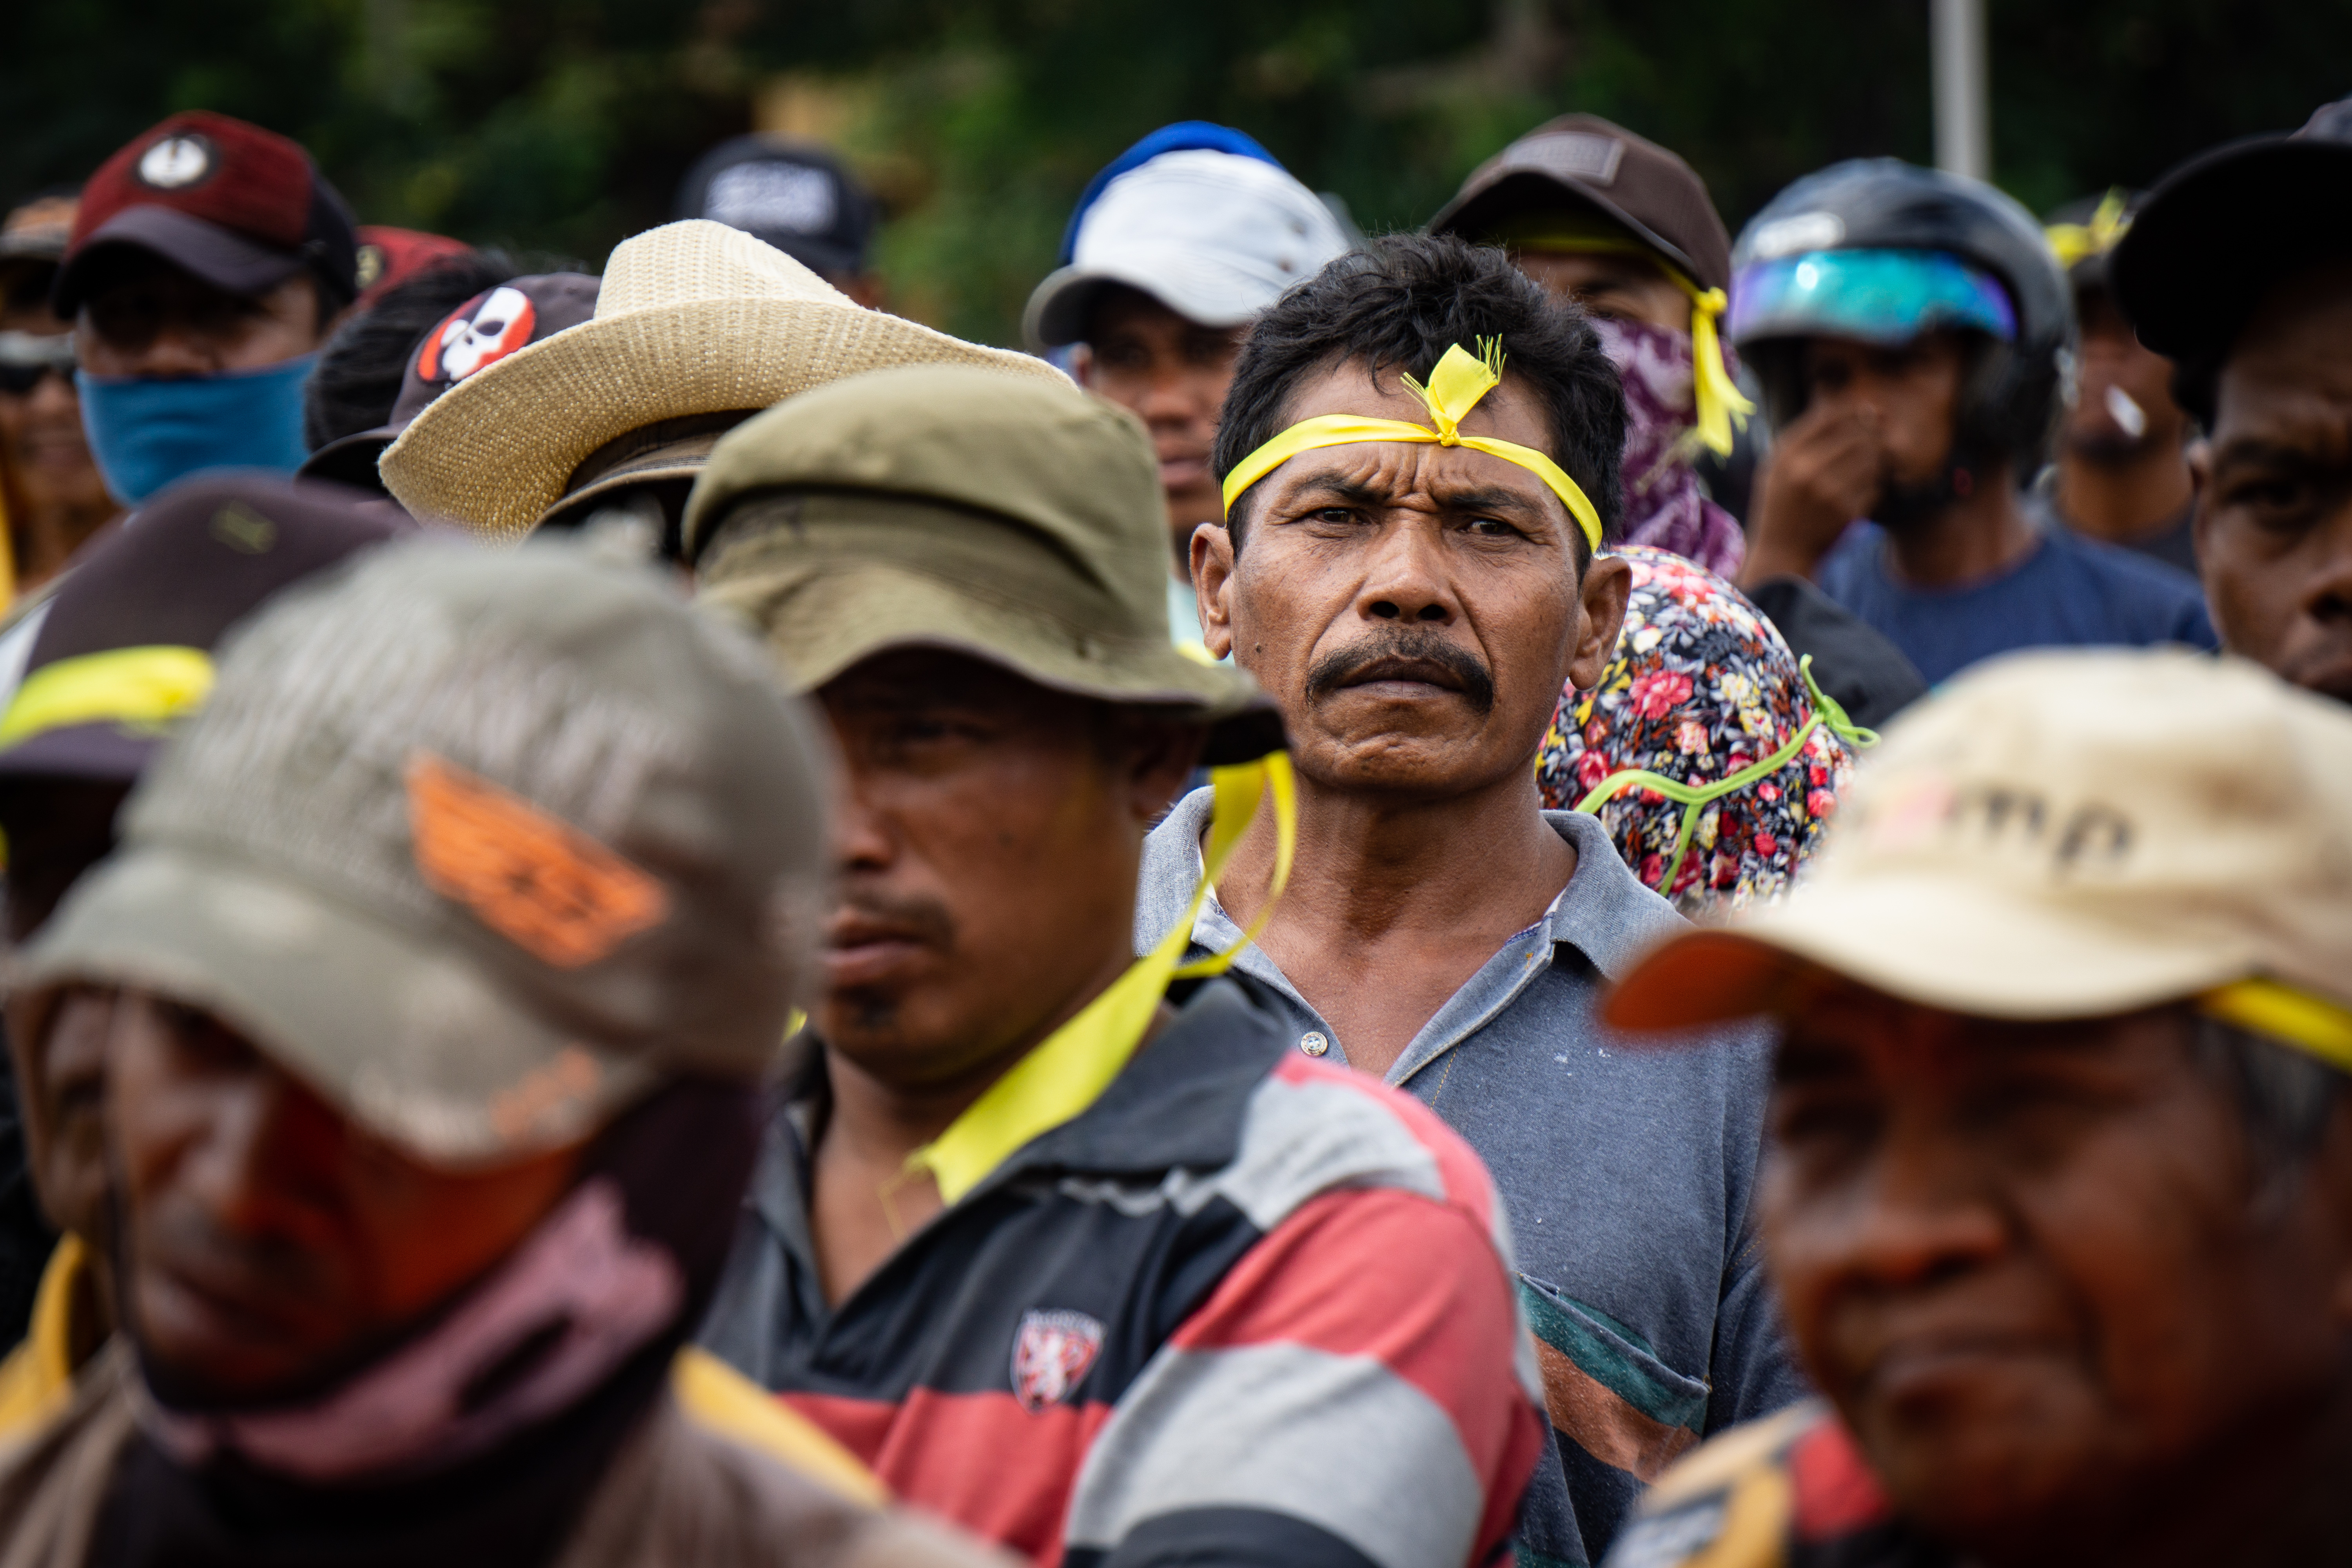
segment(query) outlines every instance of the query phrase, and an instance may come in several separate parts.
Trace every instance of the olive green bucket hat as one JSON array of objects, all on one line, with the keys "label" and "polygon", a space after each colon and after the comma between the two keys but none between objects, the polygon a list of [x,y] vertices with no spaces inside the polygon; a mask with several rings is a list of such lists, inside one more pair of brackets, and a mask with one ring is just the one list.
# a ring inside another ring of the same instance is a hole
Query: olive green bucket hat
[{"label": "olive green bucket hat", "polygon": [[1247,674],[1186,657],[1171,643],[1166,610],[1167,531],[1156,460],[1146,429],[1131,414],[1075,388],[958,365],[919,365],[864,373],[787,399],[720,439],[690,497],[684,522],[687,559],[697,565],[705,605],[744,616],[764,636],[795,690],[813,690],[876,652],[922,645],[983,658],[1049,689],[1118,703],[1191,711],[1213,727],[1204,763],[1238,763],[1282,748],[1280,717]]}]

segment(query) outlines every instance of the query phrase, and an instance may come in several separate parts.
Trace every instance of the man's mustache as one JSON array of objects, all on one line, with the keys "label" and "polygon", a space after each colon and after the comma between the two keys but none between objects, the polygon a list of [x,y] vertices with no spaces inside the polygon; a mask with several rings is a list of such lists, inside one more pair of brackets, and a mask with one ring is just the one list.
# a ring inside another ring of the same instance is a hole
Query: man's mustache
[{"label": "man's mustache", "polygon": [[1323,656],[1309,669],[1306,690],[1310,699],[1320,699],[1349,685],[1391,674],[1375,668],[1387,663],[1407,666],[1392,673],[1409,679],[1427,679],[1441,672],[1445,677],[1437,683],[1454,687],[1481,715],[1490,711],[1494,703],[1494,682],[1488,668],[1473,654],[1431,631],[1411,626],[1402,626]]}]

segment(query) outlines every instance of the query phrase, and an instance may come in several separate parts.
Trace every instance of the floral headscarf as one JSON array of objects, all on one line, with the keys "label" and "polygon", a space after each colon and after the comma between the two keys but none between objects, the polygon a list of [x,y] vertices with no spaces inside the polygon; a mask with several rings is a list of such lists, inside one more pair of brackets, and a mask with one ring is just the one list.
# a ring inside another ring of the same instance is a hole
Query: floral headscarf
[{"label": "floral headscarf", "polygon": [[[1853,747],[1875,742],[1818,690],[1771,623],[1728,583],[1670,552],[1633,545],[1615,552],[1633,565],[1633,584],[1619,646],[1594,691],[1566,690],[1538,756],[1538,780],[1547,809],[1592,809],[1637,877],[1692,914],[1780,896],[1815,847],[1852,773]],[[1784,761],[1739,786],[1705,799],[1708,790],[1794,746]],[[1612,792],[1604,783],[1635,769],[1685,800],[1626,778]]]},{"label": "floral headscarf", "polygon": [[1624,544],[1651,546],[1678,554],[1727,577],[1737,572],[1745,555],[1745,537],[1737,521],[1709,499],[1691,464],[1696,454],[1688,438],[1697,419],[1691,334],[1644,323],[1595,316],[1591,322],[1620,376],[1626,402],[1627,438],[1622,460],[1623,516],[1617,537]]}]

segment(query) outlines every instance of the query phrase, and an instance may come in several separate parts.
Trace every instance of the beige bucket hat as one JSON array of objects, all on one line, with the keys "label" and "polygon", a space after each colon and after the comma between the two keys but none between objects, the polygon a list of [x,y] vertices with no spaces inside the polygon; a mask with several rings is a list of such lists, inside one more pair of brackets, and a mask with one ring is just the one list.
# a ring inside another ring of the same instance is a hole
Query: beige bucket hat
[{"label": "beige bucket hat", "polygon": [[698,218],[667,225],[625,241],[609,257],[593,319],[525,348],[453,387],[426,408],[383,454],[379,470],[393,496],[415,515],[448,519],[488,538],[519,539],[569,500],[578,469],[631,434],[667,423],[688,438],[677,453],[614,453],[593,466],[599,484],[693,476],[717,435],[693,424],[717,415],[754,413],[794,394],[860,372],[908,364],[966,363],[1068,384],[1059,370],[1026,354],[975,345],[903,319],[859,306],[794,259],[744,232]]},{"label": "beige bucket hat", "polygon": [[1717,930],[1690,929],[1650,952],[1604,1001],[1602,1017],[1618,1027],[1663,1030],[1785,1010],[1790,983],[1811,964],[1923,1005],[2007,1019],[2060,1019],[2109,1015],[2198,997],[2248,982],[2287,989],[2304,1014],[2352,1019],[2352,710],[2287,685],[2250,662],[2176,650],[2047,650],[1989,660],[1905,714],[1862,765],[1807,879],[1785,901]]}]

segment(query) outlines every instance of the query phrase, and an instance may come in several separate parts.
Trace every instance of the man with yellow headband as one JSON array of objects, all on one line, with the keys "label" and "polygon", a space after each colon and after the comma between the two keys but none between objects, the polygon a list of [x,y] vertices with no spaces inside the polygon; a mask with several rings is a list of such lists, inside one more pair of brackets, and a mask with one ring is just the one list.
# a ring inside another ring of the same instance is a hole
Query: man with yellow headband
[{"label": "man with yellow headband", "polygon": [[[349,491],[252,474],[195,479],[165,492],[142,511],[139,524],[93,546],[48,605],[32,641],[26,674],[0,715],[0,824],[7,851],[4,911],[11,947],[29,942],[83,874],[112,850],[117,810],[167,735],[210,691],[212,649],[232,625],[285,585],[409,531],[405,518],[362,508]],[[113,1212],[99,1111],[113,994],[100,987],[68,985],[22,989],[7,997],[5,1018],[30,1184],[48,1220],[65,1234],[45,1268],[29,1335],[0,1368],[0,1439],[49,1410],[113,1326],[109,1274]]]},{"label": "man with yellow headband", "polygon": [[830,719],[845,770],[834,851],[839,890],[824,925],[823,990],[784,1077],[783,1100],[706,1342],[865,1458],[899,1498],[1045,1563],[1462,1566],[1502,1553],[1541,1445],[1530,1356],[1515,1318],[1506,1221],[1477,1158],[1420,1105],[1291,1051],[1289,1033],[1176,939],[1137,960],[1128,947],[1144,833],[1200,759],[1217,778],[1211,873],[1255,812],[1286,858],[1293,802],[1279,721],[1245,675],[1184,657],[1168,642],[1160,474],[1141,421],[1079,390],[947,366],[870,373],[793,398],[720,440],[687,510],[707,606],[747,617]]},{"label": "man with yellow headband", "polygon": [[1764,1240],[1792,1338],[1826,1401],[1722,1436],[1665,1475],[1611,1560],[1623,1568],[1916,1565],[2262,1565],[2344,1562],[2352,1501],[2352,714],[2241,660],[2174,651],[2047,650],[1991,660],[1893,725],[1848,797],[1807,881],[1782,905],[1669,942],[1631,971],[1603,1007],[1621,1028],[1675,1031],[1761,1014],[1780,1027],[1761,1204]]},{"label": "man with yellow headband", "polygon": [[1234,966],[1254,999],[1282,1020],[1295,1059],[1339,1063],[1416,1096],[1463,1135],[1496,1173],[1519,1253],[1518,1297],[1534,1330],[1553,1443],[1532,1484],[1519,1544],[1523,1562],[1595,1562],[1641,1489],[1672,1458],[1719,1426],[1776,1408],[1799,1394],[1746,1237],[1766,1068],[1759,1041],[1721,1038],[1672,1063],[1630,1057],[1590,1021],[1600,981],[1681,920],[1636,879],[1595,817],[1540,810],[1535,760],[1563,685],[1593,686],[1617,643],[1631,574],[1598,546],[1617,515],[1623,414],[1615,374],[1580,310],[1552,300],[1498,252],[1449,237],[1391,237],[1336,263],[1269,310],[1244,345],[1216,449],[1230,519],[1193,538],[1211,652],[1231,652],[1282,707],[1298,771],[1299,850],[1278,904],[1279,840],[1263,824],[1241,843],[1205,904],[1192,901],[1214,840],[1212,795],[1195,791],[1153,833],[1145,861],[1138,945],[1182,937],[1195,961],[1264,926]]}]

